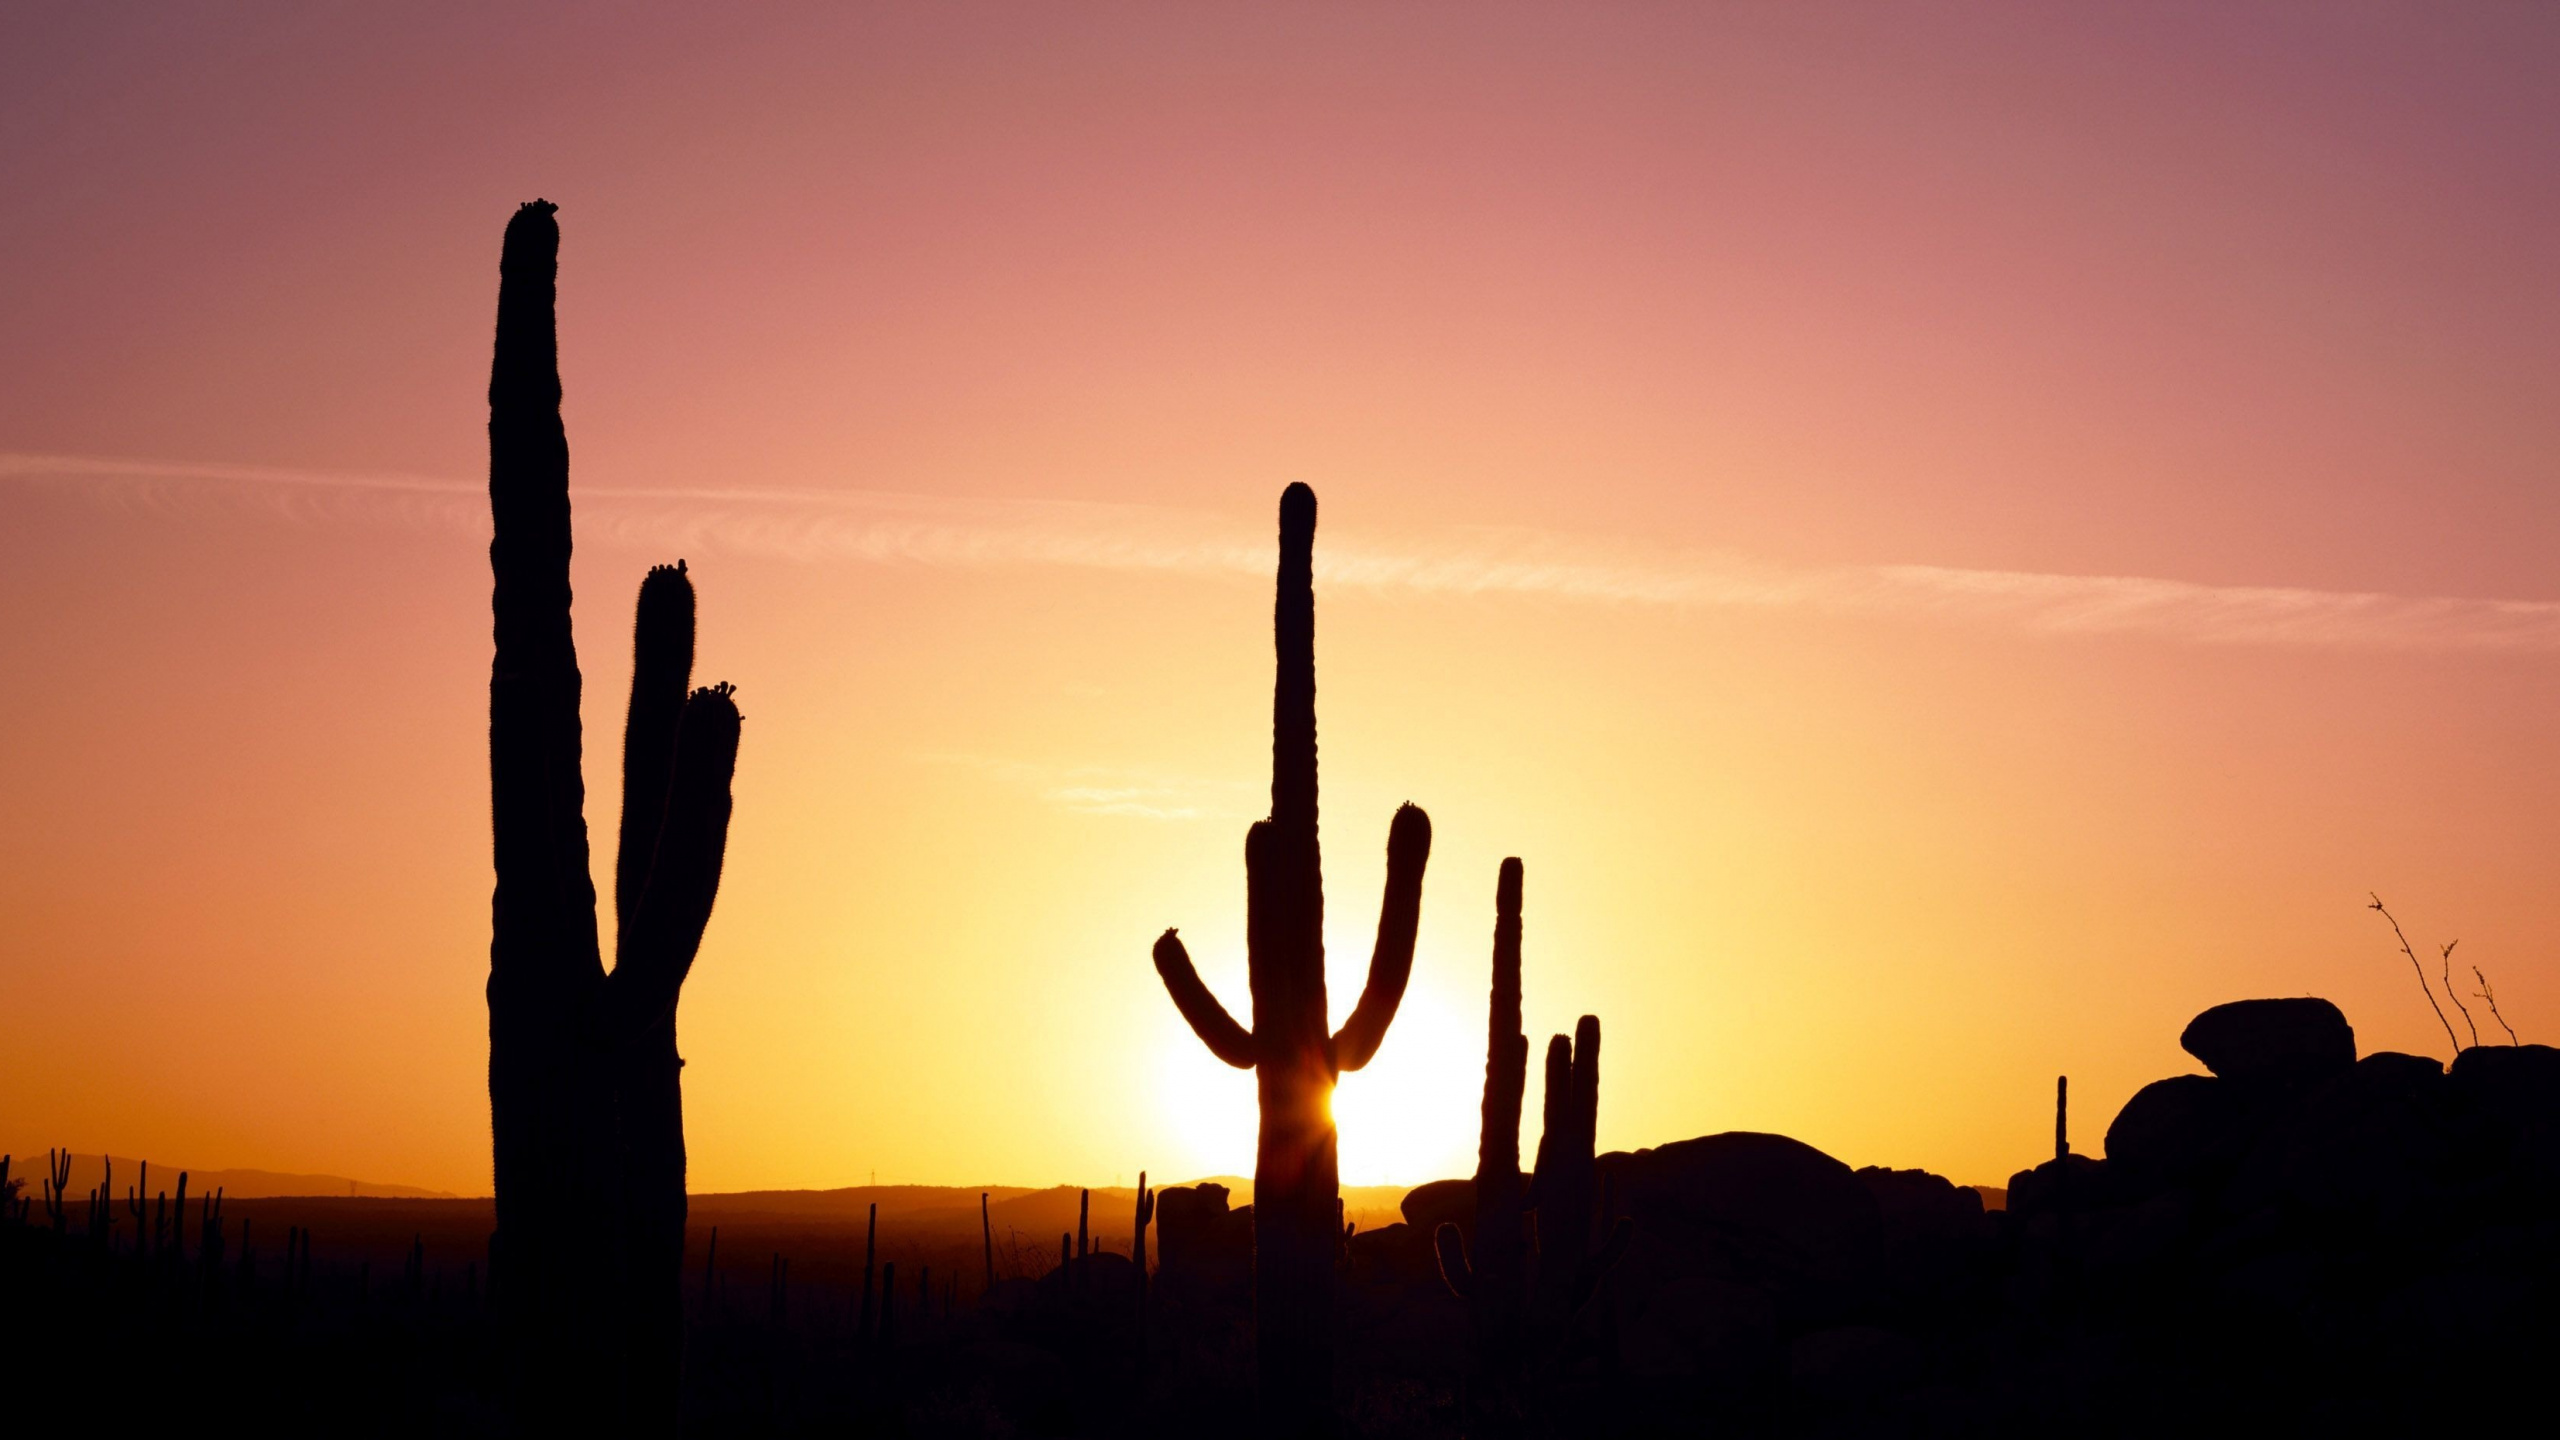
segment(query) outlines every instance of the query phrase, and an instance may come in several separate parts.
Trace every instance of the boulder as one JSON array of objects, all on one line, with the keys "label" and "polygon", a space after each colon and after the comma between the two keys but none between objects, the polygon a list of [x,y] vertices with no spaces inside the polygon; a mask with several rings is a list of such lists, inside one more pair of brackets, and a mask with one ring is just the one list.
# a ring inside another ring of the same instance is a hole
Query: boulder
[{"label": "boulder", "polygon": [[1250,1281],[1253,1251],[1251,1206],[1230,1210],[1225,1186],[1206,1183],[1191,1187],[1168,1187],[1158,1191],[1156,1221],[1159,1274],[1174,1284],[1217,1286]]},{"label": "boulder", "polygon": [[1971,1242],[1985,1234],[1983,1196],[1975,1187],[1961,1186],[1933,1173],[1918,1169],[1900,1170],[1883,1167],[1866,1167],[1853,1172],[1877,1202],[1880,1218],[1889,1244],[1905,1236],[1945,1242]]},{"label": "boulder", "polygon": [[2107,1131],[2104,1143],[2109,1169],[2118,1178],[2127,1197],[2155,1193],[2159,1188],[2200,1182],[2237,1163],[2249,1141],[2249,1110],[2225,1078],[2189,1075],[2156,1081],[2140,1090],[2126,1103]]},{"label": "boulder", "polygon": [[2538,1045],[2473,1046],[2458,1053],[2450,1072],[2453,1093],[2462,1106],[2486,1125],[2511,1179],[2544,1191],[2560,1191],[2560,1049]]},{"label": "boulder", "polygon": [[1980,1192],[1926,1171],[1867,1167],[1854,1173],[1877,1201],[1881,1220],[1883,1278],[1886,1289],[1899,1301],[1914,1302],[1938,1295],[1964,1278],[1975,1264],[1991,1232]]},{"label": "boulder", "polygon": [[1734,1132],[1599,1157],[1598,1167],[1615,1189],[1620,1211],[1635,1222],[1634,1244],[1618,1272],[1622,1289],[1685,1276],[1709,1276],[1764,1290],[1787,1325],[1814,1323],[1853,1306],[1874,1279],[1883,1223],[1876,1198],[1846,1165],[1803,1143],[1782,1136]]},{"label": "boulder", "polygon": [[2193,1019],[2181,1035],[2180,1045],[2218,1077],[2239,1082],[2316,1083],[2352,1067],[2357,1060],[2353,1031],[2340,1010],[2327,1000],[2305,997],[2238,1001],[2212,1007]]},{"label": "boulder", "polygon": [[1349,1243],[1349,1260],[1353,1278],[1369,1284],[1404,1284],[1443,1285],[1431,1232],[1422,1231],[1415,1225],[1400,1223],[1355,1233]]},{"label": "boulder", "polygon": [[2484,1112],[2511,1123],[2560,1110],[2560,1050],[2537,1044],[2523,1045],[2474,1046],[2459,1052],[2450,1071],[2455,1093]]},{"label": "boulder", "polygon": [[1474,1183],[1472,1179],[1448,1179],[1424,1183],[1408,1192],[1399,1206],[1405,1221],[1428,1247],[1441,1223],[1453,1223],[1471,1243],[1474,1220]]},{"label": "boulder", "polygon": [[2040,1213],[2085,1209],[2105,1202],[2111,1192],[2106,1163],[2096,1158],[2072,1153],[2013,1175],[2002,1195],[2002,1209],[2022,1223]]},{"label": "boulder", "polygon": [[1730,1384],[1764,1378],[1786,1359],[1777,1308],[1766,1289],[1704,1275],[1683,1275],[1635,1287],[1620,1300],[1619,1323],[1622,1364],[1632,1376],[1650,1379],[1689,1376]]},{"label": "boulder", "polygon": [[2329,1225],[2347,1225],[2361,1244],[2398,1244],[2430,1230],[2423,1222],[2448,1177],[2458,1133],[2446,1111],[2451,1089],[2442,1065],[2428,1058],[2378,1051],[2309,1095],[2299,1108],[2262,1134],[2234,1180],[2228,1206],[2241,1214],[2272,1204],[2296,1216],[2321,1216]]}]

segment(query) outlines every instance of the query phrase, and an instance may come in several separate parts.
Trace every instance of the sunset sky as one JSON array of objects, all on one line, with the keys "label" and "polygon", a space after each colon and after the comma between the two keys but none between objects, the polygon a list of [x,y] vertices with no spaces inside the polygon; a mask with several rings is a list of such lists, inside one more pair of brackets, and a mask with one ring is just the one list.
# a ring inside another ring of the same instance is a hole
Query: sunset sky
[{"label": "sunset sky", "polygon": [[486,390],[501,227],[521,199],[561,205],[560,308],[593,829],[607,875],[632,595],[649,564],[685,557],[701,592],[700,680],[734,680],[747,719],[725,886],[680,1012],[694,1187],[1091,1182],[1251,1170],[1253,1085],[1190,1037],[1148,964],[1153,937],[1178,924],[1213,988],[1244,1010],[1242,835],[1267,804],[1273,510],[1288,481],[1315,486],[1328,924],[1337,1017],[1356,999],[1397,802],[1436,822],[1413,988],[1378,1060],[1337,1097],[1346,1182],[1419,1181],[1472,1168],[1496,865],[1525,858],[1531,1035],[1604,1019],[1603,1147],[1739,1129],[1787,1132],[1839,1156],[1994,1184],[2049,1152],[2053,1076],[2070,1074],[2083,1150],[2140,1083],[2187,1069],[2179,1028],[2216,1001],[2316,992],[2345,1008],[2365,1049],[2450,1050],[2366,892],[2388,899],[2427,958],[2457,936],[2527,1040],[2560,1037],[2560,280],[2560,12],[2545,6],[807,6],[108,7],[56,3],[0,13],[0,968],[0,1143],[487,1190]]}]

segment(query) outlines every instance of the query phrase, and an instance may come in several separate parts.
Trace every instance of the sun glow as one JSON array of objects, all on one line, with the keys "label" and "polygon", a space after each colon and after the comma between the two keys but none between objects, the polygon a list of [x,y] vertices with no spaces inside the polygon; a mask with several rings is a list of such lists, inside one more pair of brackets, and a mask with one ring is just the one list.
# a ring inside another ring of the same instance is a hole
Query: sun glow
[{"label": "sun glow", "polygon": [[1343,1076],[1335,1094],[1341,1178],[1345,1184],[1413,1183],[1473,1173],[1482,1083],[1484,1046],[1481,1016],[1470,1021],[1462,1009],[1437,990],[1417,983],[1409,990],[1377,1055],[1364,1070]]},{"label": "sun glow", "polygon": [[[1343,1184],[1411,1183],[1472,1173],[1483,1067],[1480,1026],[1438,991],[1417,984],[1408,993],[1383,1046],[1366,1070],[1343,1076],[1334,1097]],[[1251,1174],[1258,1123],[1254,1077],[1208,1058],[1194,1038],[1177,1026],[1158,1053],[1156,1092],[1189,1174]]]}]

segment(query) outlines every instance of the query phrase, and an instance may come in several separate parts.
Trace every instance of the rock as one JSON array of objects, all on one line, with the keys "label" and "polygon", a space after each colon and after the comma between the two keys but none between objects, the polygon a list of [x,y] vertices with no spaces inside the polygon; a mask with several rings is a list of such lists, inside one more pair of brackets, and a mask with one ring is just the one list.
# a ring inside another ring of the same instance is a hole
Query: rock
[{"label": "rock", "polygon": [[2093,1213],[2080,1242],[2082,1263],[2087,1274],[2138,1285],[2184,1248],[2192,1234],[2196,1201],[2187,1191],[2169,1190],[2138,1204]]},{"label": "rock", "polygon": [[2427,1058],[2378,1051],[2309,1095],[2295,1112],[2262,1134],[2235,1178],[2227,1206],[2236,1214],[2274,1205],[2295,1216],[2320,1216],[2327,1224],[2348,1224],[2364,1243],[2397,1243],[2413,1236],[2454,1163],[2453,1148],[2461,1136],[2446,1112],[2452,1089],[2441,1065]]},{"label": "rock", "polygon": [[2512,1179],[2544,1191],[2560,1191],[2560,1051],[2544,1045],[2473,1046],[2458,1053],[2451,1070],[2452,1090],[2460,1104],[2488,1126]]},{"label": "rock", "polygon": [[2458,1053],[2450,1073],[2456,1093],[2488,1114],[2512,1122],[2560,1108],[2560,1049],[2538,1045],[2474,1046]]},{"label": "rock", "polygon": [[1889,1238],[1897,1234],[1916,1234],[1951,1240],[1971,1240],[1981,1237],[1984,1207],[1982,1194],[1975,1187],[1961,1186],[1925,1170],[1866,1167],[1853,1172],[1877,1202],[1881,1219]]},{"label": "rock", "polygon": [[2079,1210],[2106,1203],[2113,1190],[2105,1162],[2075,1152],[2013,1175],[2003,1195],[2002,1209],[2022,1222],[2040,1213]]},{"label": "rock", "polygon": [[1349,1244],[1351,1270],[1354,1278],[1370,1284],[1407,1284],[1444,1285],[1430,1234],[1411,1224],[1400,1223],[1355,1233]]},{"label": "rock", "polygon": [[1874,1280],[1882,1227],[1877,1199],[1846,1165],[1800,1142],[1776,1135],[1733,1132],[1598,1158],[1599,1170],[1614,1187],[1621,1213],[1635,1221],[1634,1242],[1618,1273],[1622,1289],[1685,1276],[1715,1276],[1766,1290],[1789,1326],[1819,1322],[1853,1304]]},{"label": "rock", "polygon": [[1620,1301],[1621,1357],[1627,1372],[1638,1377],[1694,1376],[1725,1383],[1749,1381],[1775,1368],[1783,1355],[1777,1308],[1768,1293],[1760,1288],[1708,1276],[1691,1275],[1643,1287],[1638,1296]]},{"label": "rock", "polygon": [[2246,1000],[2215,1006],[2194,1017],[2181,1036],[2181,1046],[2220,1078],[2243,1082],[2317,1083],[2356,1064],[2354,1032],[2337,1006],[2323,999],[2304,998]]},{"label": "rock", "polygon": [[2398,1052],[2382,1051],[2366,1055],[2356,1063],[2356,1072],[2362,1084],[2410,1095],[2433,1091],[2441,1087],[2446,1075],[2445,1065],[2431,1058]]},{"label": "rock", "polygon": [[1964,1277],[1976,1261],[1991,1232],[1979,1191],[1925,1171],[1867,1167],[1854,1172],[1877,1201],[1882,1224],[1883,1276],[1887,1289],[1899,1300],[1914,1301],[1942,1291]]},{"label": "rock", "polygon": [[1419,1185],[1407,1193],[1400,1206],[1404,1219],[1428,1246],[1441,1223],[1454,1223],[1471,1243],[1474,1220],[1474,1182],[1470,1179],[1447,1179]]},{"label": "rock", "polygon": [[2104,1142],[2109,1167],[2123,1180],[2127,1196],[2147,1195],[2167,1186],[2193,1184],[2237,1163],[2249,1140],[2249,1113],[2226,1079],[2202,1076],[2181,1076],[2148,1084],[2127,1102],[2109,1127]]},{"label": "rock", "polygon": [[1219,1286],[1250,1282],[1253,1248],[1250,1206],[1229,1210],[1227,1188],[1207,1183],[1192,1187],[1169,1187],[1158,1191],[1156,1220],[1159,1274],[1176,1285]]}]

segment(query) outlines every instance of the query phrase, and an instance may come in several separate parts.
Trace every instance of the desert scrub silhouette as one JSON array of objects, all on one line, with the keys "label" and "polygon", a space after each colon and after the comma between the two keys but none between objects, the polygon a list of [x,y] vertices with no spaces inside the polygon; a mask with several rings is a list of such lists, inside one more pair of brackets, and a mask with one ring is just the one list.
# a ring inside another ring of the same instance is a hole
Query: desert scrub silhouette
[{"label": "desert scrub silhouette", "polygon": [[1431,833],[1426,813],[1407,803],[1390,822],[1385,895],[1367,981],[1356,1007],[1339,1032],[1328,1033],[1318,809],[1312,556],[1318,501],[1309,486],[1292,483],[1282,496],[1276,602],[1271,816],[1251,826],[1246,840],[1247,938],[1253,1023],[1250,1030],[1236,1022],[1202,982],[1175,930],[1168,929],[1153,948],[1155,966],[1179,1012],[1219,1060],[1256,1071],[1260,1122],[1254,1192],[1255,1349],[1260,1401],[1268,1424],[1280,1433],[1309,1433],[1325,1428],[1332,1372],[1332,1312],[1339,1195],[1336,1134],[1329,1101],[1339,1072],[1358,1070],[1374,1056],[1396,1012],[1409,979]]},{"label": "desert scrub silhouette", "polygon": [[629,1429],[669,1432],[675,1423],[682,1328],[680,1285],[686,1170],[674,1015],[681,987],[699,948],[721,877],[741,719],[726,684],[688,691],[694,651],[694,592],[683,563],[652,569],[640,585],[623,759],[624,800],[613,891],[618,923],[614,968],[604,969],[583,809],[581,683],[571,626],[571,516],[556,339],[557,208],[540,199],[520,207],[505,229],[489,403],[493,653],[489,731],[494,874],[488,1003],[496,1224],[492,1263],[525,1421],[539,1429],[616,1417]]},{"label": "desert scrub silhouette", "polygon": [[[2459,1038],[2436,998],[2436,986],[2425,974],[2423,964],[2399,923],[2378,895],[2370,891],[2368,908],[2382,915],[2393,931],[2397,945],[2411,965],[2432,1010],[2447,1035],[2455,1056],[2482,1044],[2472,1011],[2464,1004],[2451,975],[2450,958],[2460,940],[2448,941],[2439,947],[2440,972],[2438,982],[2463,1019],[2471,1038],[2467,1045]],[[2511,1047],[2520,1043],[2515,1031],[2500,1012],[2493,988],[2478,966],[2470,966],[2480,988],[2471,997],[2482,1000],[2498,1026],[2507,1033]]]}]

